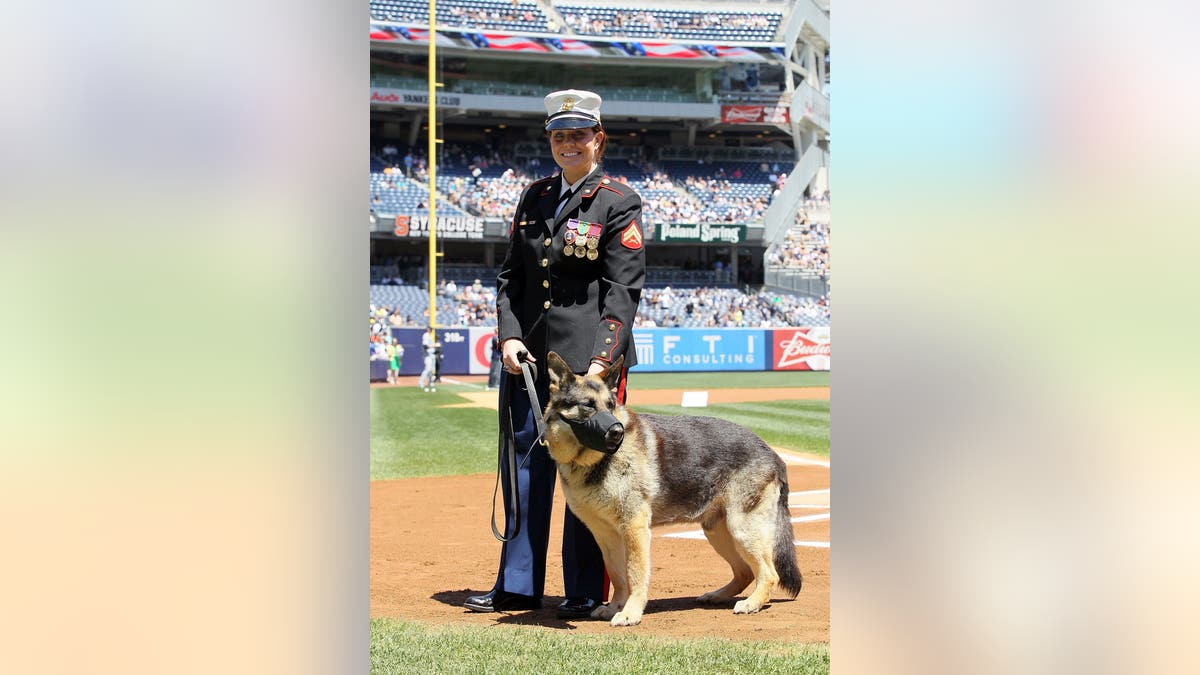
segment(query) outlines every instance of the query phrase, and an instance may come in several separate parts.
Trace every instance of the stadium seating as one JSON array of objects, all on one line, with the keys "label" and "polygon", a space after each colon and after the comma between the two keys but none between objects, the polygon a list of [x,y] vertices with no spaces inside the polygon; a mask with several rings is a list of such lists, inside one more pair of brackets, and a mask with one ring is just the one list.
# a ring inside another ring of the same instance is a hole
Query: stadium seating
[{"label": "stadium seating", "polygon": [[[632,185],[644,197],[648,223],[716,221],[721,222],[758,222],[768,206],[778,183],[772,185],[770,172],[782,168],[758,162],[738,161],[699,163],[693,160],[664,160],[656,164],[662,171],[653,171],[643,162],[609,156],[604,159],[605,172]],[[548,148],[539,158],[539,167],[518,166],[482,145],[455,145],[448,148],[439,162],[438,179],[439,203],[446,208],[445,214],[509,218],[525,184],[555,170]],[[375,170],[381,162],[373,156],[371,179],[372,208],[379,213],[427,214],[422,205],[428,197],[419,172],[410,180],[401,175],[389,176]],[[399,157],[411,152],[421,163],[425,154],[420,149],[399,146]]]},{"label": "stadium seating", "polygon": [[[766,290],[748,294],[737,289],[702,286],[686,289],[669,286],[646,288],[635,323],[639,327],[797,327],[829,325],[829,308],[826,298],[817,299]],[[439,323],[444,326],[496,326],[494,307],[494,269],[489,276],[481,275],[481,290],[472,290],[469,280],[451,286],[447,283],[439,290],[438,307]],[[389,312],[395,309],[418,325],[423,324],[428,306],[428,292],[415,285],[388,286],[371,285],[370,303]]]},{"label": "stadium seating", "polygon": [[[457,27],[532,32],[551,32],[547,25],[547,17],[537,3],[524,0],[513,2],[509,0],[460,0],[453,3],[438,3],[436,10],[436,19],[439,24]],[[369,0],[371,18],[382,21],[428,25],[429,3],[425,0]]]},{"label": "stadium seating", "polygon": [[827,276],[829,272],[829,209],[828,194],[821,198],[807,200],[797,214],[795,223],[784,236],[784,240],[768,248],[764,259],[767,268],[782,268],[799,270],[810,272],[814,275]]},{"label": "stadium seating", "polygon": [[555,3],[555,8],[562,16],[568,27],[580,34],[637,38],[657,38],[694,39],[712,42],[772,41],[782,18],[781,12],[766,11],[753,13],[741,12],[702,11],[680,9],[654,8],[643,6],[597,6]]},{"label": "stadium seating", "polygon": [[[381,214],[428,215],[427,203],[429,192],[424,185],[406,177],[401,173],[386,174],[381,172],[371,172],[370,179],[371,211]],[[464,216],[468,214],[452,204],[439,202],[439,214],[449,216]]]}]

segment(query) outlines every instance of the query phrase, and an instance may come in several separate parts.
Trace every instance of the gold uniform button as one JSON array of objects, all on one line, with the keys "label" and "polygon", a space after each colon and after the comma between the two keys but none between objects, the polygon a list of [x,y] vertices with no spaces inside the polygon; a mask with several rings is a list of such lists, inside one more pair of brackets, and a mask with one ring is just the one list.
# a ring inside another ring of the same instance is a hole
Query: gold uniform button
[{"label": "gold uniform button", "polygon": [[612,181],[608,178],[604,178],[602,181],[603,184],[608,184]]},{"label": "gold uniform button", "polygon": [[611,331],[615,331],[616,328],[615,325],[610,323],[607,328]]},{"label": "gold uniform button", "polygon": [[605,344],[611,344],[612,342],[612,338],[606,338],[605,340]]},{"label": "gold uniform button", "polygon": [[548,259],[544,257],[541,261],[541,266],[543,267],[547,267],[549,263]]},{"label": "gold uniform button", "polygon": [[547,237],[544,241],[544,246],[548,248],[551,244],[551,239]]},{"label": "gold uniform button", "polygon": [[601,351],[600,355],[602,356],[600,357],[607,357],[608,353],[607,351]]},{"label": "gold uniform button", "polygon": [[544,309],[549,309],[551,305],[551,302],[547,300],[548,301],[545,301],[543,305]]},{"label": "gold uniform button", "polygon": [[543,288],[549,288],[550,285],[548,280],[543,280],[542,284],[543,286]]}]

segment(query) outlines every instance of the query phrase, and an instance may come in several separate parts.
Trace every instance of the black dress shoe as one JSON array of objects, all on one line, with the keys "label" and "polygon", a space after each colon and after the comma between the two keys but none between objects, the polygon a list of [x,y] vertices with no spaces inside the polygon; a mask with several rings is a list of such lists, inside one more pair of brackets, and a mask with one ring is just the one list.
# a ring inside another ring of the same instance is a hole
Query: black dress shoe
[{"label": "black dress shoe", "polygon": [[513,611],[540,609],[542,604],[540,599],[529,596],[507,592],[502,590],[494,589],[488,593],[481,595],[468,597],[464,603],[464,607],[475,612]]},{"label": "black dress shoe", "polygon": [[564,600],[558,607],[556,614],[557,618],[564,619],[580,619],[589,618],[591,614],[602,603],[585,597],[575,597]]}]

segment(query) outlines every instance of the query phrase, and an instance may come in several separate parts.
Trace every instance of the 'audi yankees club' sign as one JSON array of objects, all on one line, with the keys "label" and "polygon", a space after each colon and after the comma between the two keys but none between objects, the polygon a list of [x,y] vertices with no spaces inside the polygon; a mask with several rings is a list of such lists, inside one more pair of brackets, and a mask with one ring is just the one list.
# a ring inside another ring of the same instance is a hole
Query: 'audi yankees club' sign
[{"label": "'audi yankees club' sign", "polygon": [[824,371],[830,370],[830,343],[828,327],[813,327],[811,328],[778,329],[772,330],[772,370],[801,370]]}]

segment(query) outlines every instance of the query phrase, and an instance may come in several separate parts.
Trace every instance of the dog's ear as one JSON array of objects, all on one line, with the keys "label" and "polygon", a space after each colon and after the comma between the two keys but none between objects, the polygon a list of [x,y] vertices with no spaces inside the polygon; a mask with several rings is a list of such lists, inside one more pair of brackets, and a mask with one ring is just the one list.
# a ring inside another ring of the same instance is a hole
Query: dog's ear
[{"label": "dog's ear", "polygon": [[603,380],[614,396],[617,396],[623,369],[624,356],[622,355],[612,364],[607,368],[599,373],[599,377]]},{"label": "dog's ear", "polygon": [[569,382],[574,375],[566,363],[556,352],[552,351],[548,353],[546,361],[548,367],[548,371],[551,391],[557,391],[561,382]]}]

